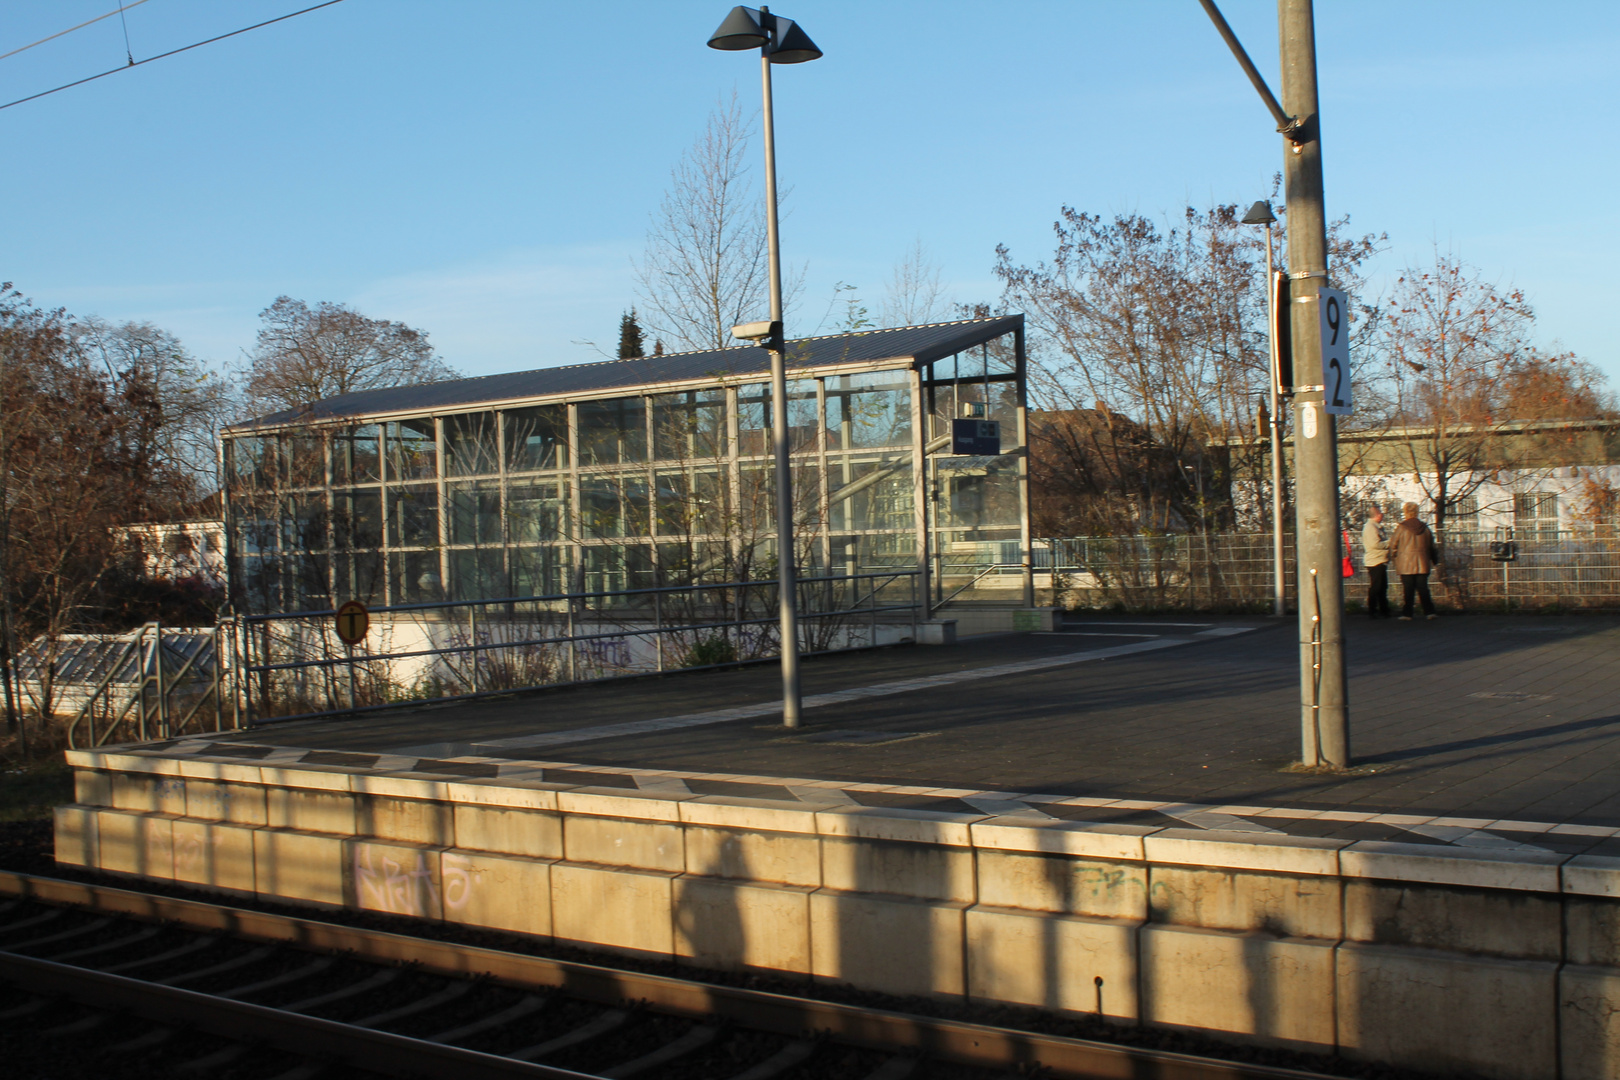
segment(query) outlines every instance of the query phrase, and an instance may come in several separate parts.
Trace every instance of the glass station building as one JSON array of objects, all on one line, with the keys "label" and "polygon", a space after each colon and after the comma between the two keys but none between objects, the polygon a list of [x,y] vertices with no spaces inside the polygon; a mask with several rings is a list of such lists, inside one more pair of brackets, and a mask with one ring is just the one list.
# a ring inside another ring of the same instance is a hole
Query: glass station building
[{"label": "glass station building", "polygon": [[[329,609],[351,598],[376,605],[596,592],[774,577],[776,556],[768,352],[745,346],[357,392],[267,416],[223,432],[230,597],[236,613],[261,614]],[[794,467],[797,560],[803,575],[921,569],[932,608],[986,565],[1021,565],[1029,596],[1024,317],[1015,315],[789,341],[787,350],[789,423]],[[950,422],[962,416],[1000,421],[999,455],[954,456]]]}]

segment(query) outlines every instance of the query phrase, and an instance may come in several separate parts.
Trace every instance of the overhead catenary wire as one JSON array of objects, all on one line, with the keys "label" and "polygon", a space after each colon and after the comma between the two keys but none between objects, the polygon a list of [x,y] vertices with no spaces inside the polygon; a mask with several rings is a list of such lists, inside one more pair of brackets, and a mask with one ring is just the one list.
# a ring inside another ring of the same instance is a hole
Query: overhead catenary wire
[{"label": "overhead catenary wire", "polygon": [[8,102],[0,105],[0,111],[99,79],[123,71],[235,36],[340,3],[343,0],[326,0],[321,3],[287,14],[136,61],[44,91]]},{"label": "overhead catenary wire", "polygon": [[[89,26],[106,19],[116,14],[121,16],[127,10],[146,2],[148,0],[130,0],[126,3],[121,3],[119,8],[38,40],[0,55],[0,61],[22,52]],[[126,46],[127,44],[127,24],[126,26]]]}]

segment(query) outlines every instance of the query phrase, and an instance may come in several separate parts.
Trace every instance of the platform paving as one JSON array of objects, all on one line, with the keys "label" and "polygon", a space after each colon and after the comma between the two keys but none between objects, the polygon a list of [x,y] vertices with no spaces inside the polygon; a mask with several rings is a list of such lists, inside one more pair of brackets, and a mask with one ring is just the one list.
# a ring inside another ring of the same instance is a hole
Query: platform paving
[{"label": "platform paving", "polygon": [[[1470,616],[1415,623],[1352,621],[1348,640],[1355,767],[1342,775],[1299,771],[1298,645],[1293,621],[1097,618],[1071,621],[1063,633],[982,638],[946,647],[904,647],[818,659],[805,665],[806,724],[792,733],[773,722],[779,683],[773,666],[606,683],[491,701],[438,705],[347,720],[271,725],[230,737],[242,755],[320,761],[331,755],[377,771],[461,775],[525,775],[570,783],[913,808],[1474,847],[1620,855],[1620,618],[1605,616]],[[189,741],[174,752],[202,751],[207,741]]]}]

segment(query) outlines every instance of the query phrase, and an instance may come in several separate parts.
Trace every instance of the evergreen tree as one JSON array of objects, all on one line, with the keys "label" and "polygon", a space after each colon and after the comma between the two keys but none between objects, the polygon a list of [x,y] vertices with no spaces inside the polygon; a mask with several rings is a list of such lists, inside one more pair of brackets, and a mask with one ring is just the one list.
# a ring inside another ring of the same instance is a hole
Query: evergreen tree
[{"label": "evergreen tree", "polygon": [[642,331],[637,320],[635,309],[633,307],[629,312],[622,315],[619,335],[618,358],[623,359],[639,358],[645,355]]}]

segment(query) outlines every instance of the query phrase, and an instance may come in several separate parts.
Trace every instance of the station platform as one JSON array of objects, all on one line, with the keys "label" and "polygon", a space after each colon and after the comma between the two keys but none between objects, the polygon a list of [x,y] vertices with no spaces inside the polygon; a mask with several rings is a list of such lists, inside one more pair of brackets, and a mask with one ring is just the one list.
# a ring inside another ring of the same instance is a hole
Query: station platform
[{"label": "station platform", "polygon": [[284,723],[237,734],[70,753],[78,797],[56,815],[60,863],[268,898],[461,922],[704,967],[756,970],[890,993],[1036,1007],[1436,1072],[1508,1078],[1615,1076],[1620,1060],[1620,618],[1464,616],[1425,622],[1352,623],[1349,644],[1355,767],[1340,774],[1298,770],[1297,637],[1292,620],[1073,619],[1060,631],[848,654],[806,663],[804,726],[782,729],[772,666],[600,684],[497,701],[429,706],[344,721]]},{"label": "station platform", "polygon": [[1620,618],[1597,616],[1465,616],[1425,622],[1353,621],[1347,627],[1354,768],[1340,775],[1299,772],[1298,655],[1294,620],[1070,619],[1063,632],[974,639],[952,646],[889,649],[822,658],[803,665],[805,714],[799,730],[780,727],[780,682],[775,666],[601,684],[498,702],[439,705],[351,720],[273,725],[227,738],[292,747],[405,757],[476,760],[514,771],[535,760],[609,767],[612,775],[723,773],[780,797],[784,779],[833,782],[859,803],[965,812],[962,800],[1023,801],[1065,818],[1095,799],[1116,805],[1084,812],[1088,819],[1179,826],[1192,814],[1220,814],[1223,827],[1308,835],[1478,846],[1530,843],[1556,850],[1620,850]]}]

